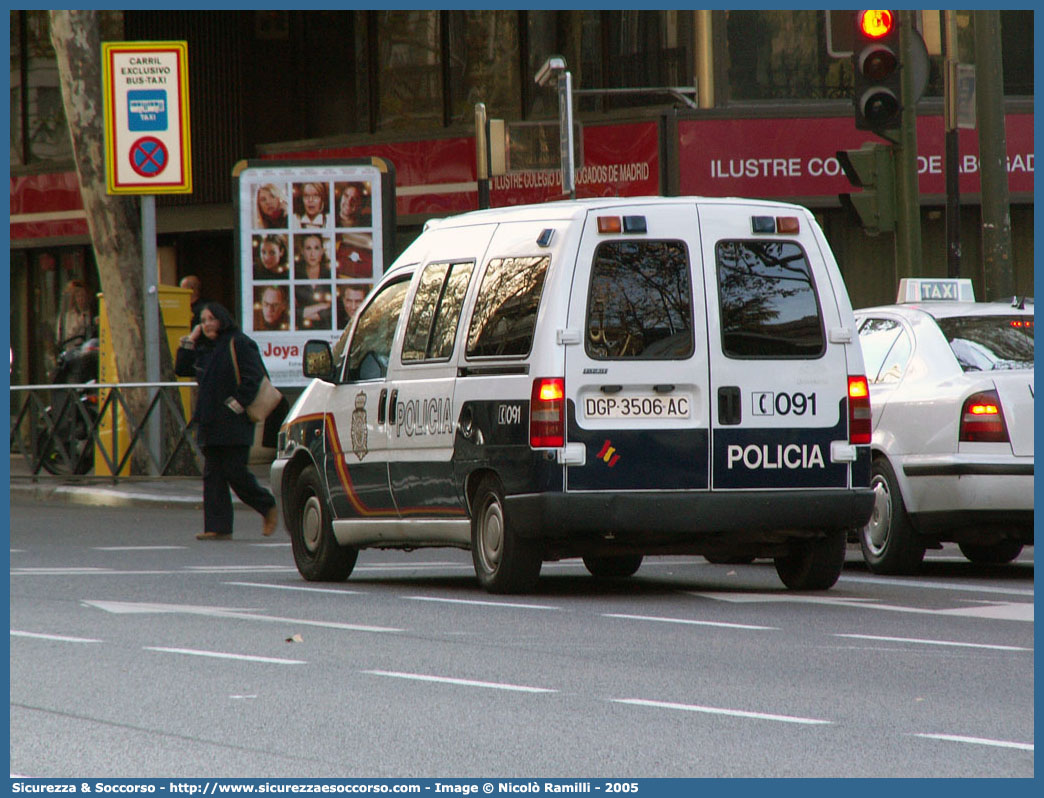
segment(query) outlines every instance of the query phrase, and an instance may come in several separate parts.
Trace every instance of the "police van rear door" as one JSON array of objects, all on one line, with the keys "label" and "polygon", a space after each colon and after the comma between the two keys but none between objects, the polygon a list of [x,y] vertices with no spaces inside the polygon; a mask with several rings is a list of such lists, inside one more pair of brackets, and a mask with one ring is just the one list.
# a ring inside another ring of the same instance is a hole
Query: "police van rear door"
[{"label": "police van rear door", "polygon": [[[615,491],[708,489],[709,412],[706,308],[699,274],[700,249],[695,205],[690,200],[659,203],[610,206],[588,213],[579,249],[570,299],[566,353],[567,443],[575,450],[567,455],[567,491]],[[578,444],[584,447],[583,465],[576,464]]]},{"label": "police van rear door", "polygon": [[840,314],[819,248],[810,228],[812,221],[802,209],[747,203],[706,203],[699,206],[705,293],[707,297],[711,381],[712,485],[713,490],[757,489],[844,488],[849,486],[848,462],[831,462],[831,441],[848,441],[847,372],[844,344],[828,340],[840,330]]}]

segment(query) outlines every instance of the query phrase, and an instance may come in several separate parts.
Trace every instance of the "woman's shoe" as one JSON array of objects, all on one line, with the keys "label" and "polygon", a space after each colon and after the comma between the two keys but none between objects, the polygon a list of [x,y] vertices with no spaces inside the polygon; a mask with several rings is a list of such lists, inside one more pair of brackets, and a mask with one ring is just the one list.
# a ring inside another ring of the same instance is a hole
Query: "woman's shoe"
[{"label": "woman's shoe", "polygon": [[227,540],[232,538],[232,533],[202,532],[195,536],[197,540]]},{"label": "woman's shoe", "polygon": [[278,511],[276,506],[273,506],[264,516],[262,533],[264,537],[270,536],[275,532],[278,522]]}]

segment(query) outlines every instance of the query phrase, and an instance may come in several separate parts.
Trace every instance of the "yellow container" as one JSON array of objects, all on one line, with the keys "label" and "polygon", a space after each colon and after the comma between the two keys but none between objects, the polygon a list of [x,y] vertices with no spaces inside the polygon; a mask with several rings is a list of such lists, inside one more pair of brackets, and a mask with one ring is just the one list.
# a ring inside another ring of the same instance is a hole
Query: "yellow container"
[{"label": "yellow container", "polygon": [[[112,475],[112,470],[103,453],[107,453],[115,468],[125,455],[131,438],[131,432],[123,409],[113,397],[113,402],[99,421],[93,472],[97,475]],[[158,289],[160,309],[172,358],[175,357],[180,338],[189,334],[192,315],[190,301],[191,291],[176,286],[160,285]],[[110,384],[119,382],[106,304],[103,295],[99,293],[99,383]],[[191,417],[191,387],[179,389],[185,421]],[[103,407],[112,390],[103,388],[99,393],[99,408]],[[120,476],[129,475],[129,461],[120,472]],[[179,378],[180,381],[192,381],[191,378]]]}]

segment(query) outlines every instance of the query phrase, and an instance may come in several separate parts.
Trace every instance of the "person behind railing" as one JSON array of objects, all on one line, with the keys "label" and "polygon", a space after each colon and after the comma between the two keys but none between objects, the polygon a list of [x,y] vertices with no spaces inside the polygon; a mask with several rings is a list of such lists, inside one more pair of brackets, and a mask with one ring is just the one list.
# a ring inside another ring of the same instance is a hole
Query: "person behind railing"
[{"label": "person behind railing", "polygon": [[69,352],[78,348],[94,334],[94,318],[91,310],[90,295],[86,284],[79,280],[71,280],[64,289],[56,339],[58,352]]},{"label": "person behind railing", "polygon": [[263,516],[262,535],[269,536],[276,530],[278,513],[274,496],[260,484],[247,466],[250,447],[254,440],[254,424],[244,411],[255,397],[266,372],[256,343],[240,331],[228,310],[219,303],[209,302],[201,312],[201,321],[188,336],[182,338],[175,358],[175,372],[180,376],[195,377],[198,384],[198,396],[193,417],[204,456],[204,531],[195,535],[198,540],[228,540],[233,534],[233,507],[229,489],[234,490],[241,500]]}]

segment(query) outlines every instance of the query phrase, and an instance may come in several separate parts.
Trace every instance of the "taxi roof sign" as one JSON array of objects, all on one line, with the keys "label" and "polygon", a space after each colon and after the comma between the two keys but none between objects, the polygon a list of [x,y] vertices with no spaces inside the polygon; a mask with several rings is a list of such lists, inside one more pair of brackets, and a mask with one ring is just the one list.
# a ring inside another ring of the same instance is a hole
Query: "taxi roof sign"
[{"label": "taxi roof sign", "polygon": [[905,278],[900,280],[897,298],[897,303],[903,303],[933,301],[974,302],[975,298],[971,278]]}]

